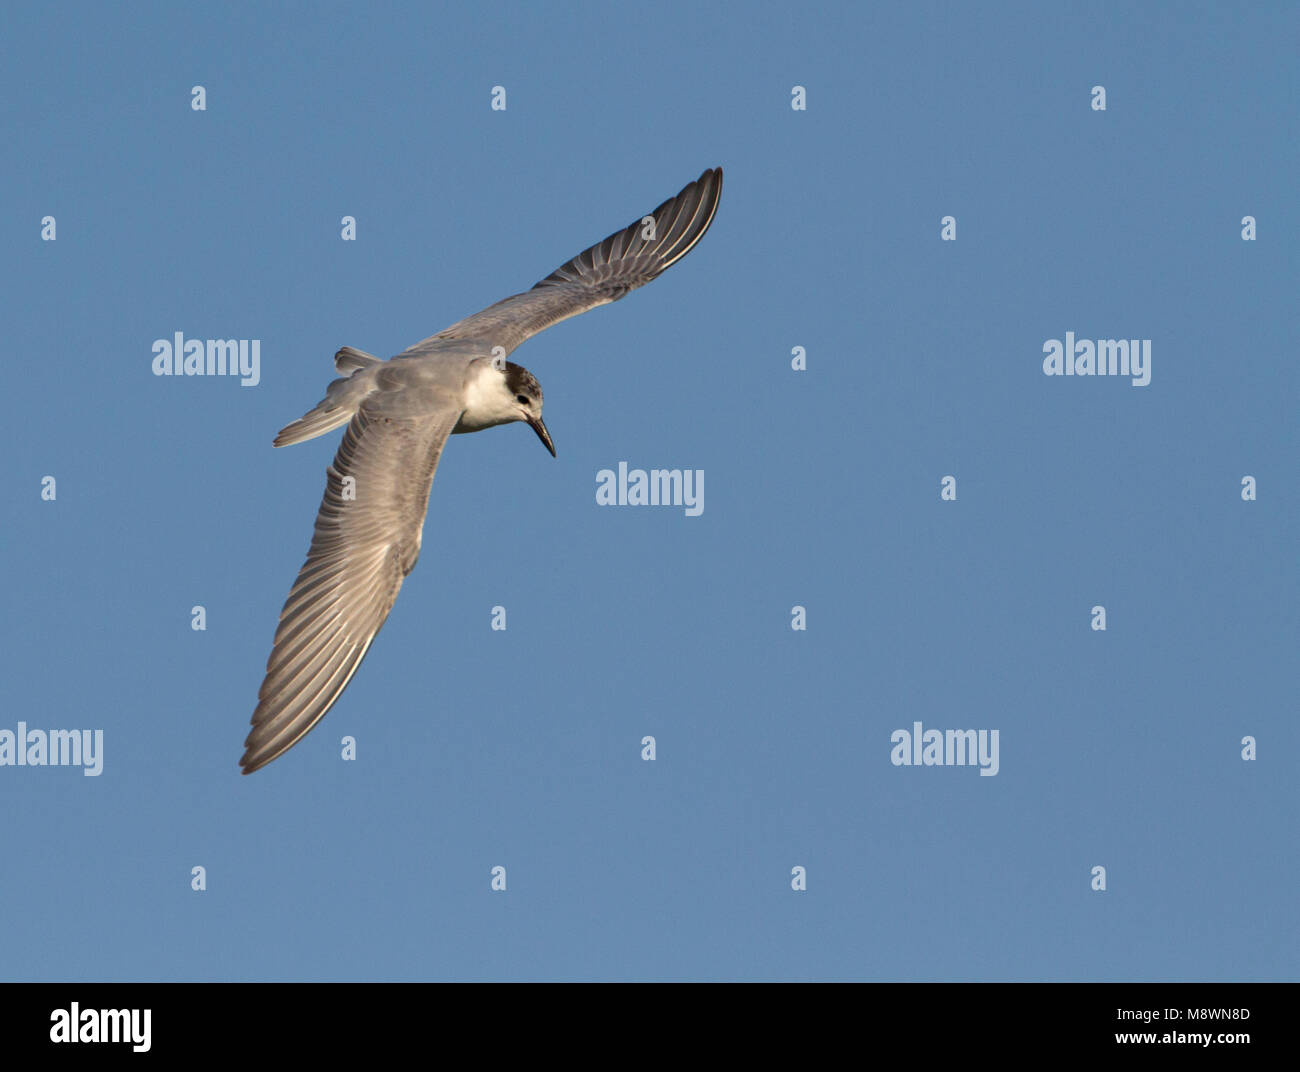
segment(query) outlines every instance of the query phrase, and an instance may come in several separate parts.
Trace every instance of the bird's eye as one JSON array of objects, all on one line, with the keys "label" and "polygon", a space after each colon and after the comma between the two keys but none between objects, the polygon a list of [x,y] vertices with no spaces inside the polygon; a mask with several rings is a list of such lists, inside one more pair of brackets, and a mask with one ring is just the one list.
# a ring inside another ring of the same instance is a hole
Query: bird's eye
[{"label": "bird's eye", "polygon": [[527,406],[530,400],[525,396],[521,394],[516,396],[518,402]]}]

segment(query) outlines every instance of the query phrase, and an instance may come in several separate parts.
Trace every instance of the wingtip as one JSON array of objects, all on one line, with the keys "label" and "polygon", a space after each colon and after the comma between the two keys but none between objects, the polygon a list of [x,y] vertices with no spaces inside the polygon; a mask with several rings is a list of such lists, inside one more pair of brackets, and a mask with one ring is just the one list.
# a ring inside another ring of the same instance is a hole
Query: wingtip
[{"label": "wingtip", "polygon": [[244,751],[239,761],[242,775],[247,775],[258,771],[276,759],[287,750],[287,745],[274,749],[269,749],[267,740],[254,741],[258,733],[256,721],[251,729],[244,743]]},{"label": "wingtip", "polygon": [[245,752],[244,756],[240,759],[239,764],[241,771],[241,775],[245,776],[253,773],[261,769],[270,763],[274,758],[278,758],[279,752],[272,756],[256,760],[250,759],[251,750]]},{"label": "wingtip", "polygon": [[294,444],[311,437],[305,434],[305,428],[306,422],[304,418],[299,418],[282,427],[276,434],[272,442],[274,447],[281,447]]}]

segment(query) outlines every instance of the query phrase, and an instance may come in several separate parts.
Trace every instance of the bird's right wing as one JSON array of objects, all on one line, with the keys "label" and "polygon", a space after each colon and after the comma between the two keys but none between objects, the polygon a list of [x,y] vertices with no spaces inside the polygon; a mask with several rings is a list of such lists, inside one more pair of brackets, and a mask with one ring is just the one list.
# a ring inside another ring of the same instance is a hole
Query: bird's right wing
[{"label": "bird's right wing", "polygon": [[309,552],[283,608],[241,764],[246,775],[271,762],[305,735],[340,697],[391,610],[404,579],[417,561],[432,480],[444,446],[462,411],[449,392],[409,389],[370,394],[353,416],[331,467]]},{"label": "bird's right wing", "polygon": [[417,357],[434,350],[441,341],[471,339],[482,342],[486,348],[501,346],[508,354],[524,341],[554,323],[614,301],[650,281],[688,253],[708,230],[718,207],[722,185],[722,168],[712,168],[649,214],[653,222],[638,220],[573,258],[528,291],[502,300],[409,348],[397,357]]}]

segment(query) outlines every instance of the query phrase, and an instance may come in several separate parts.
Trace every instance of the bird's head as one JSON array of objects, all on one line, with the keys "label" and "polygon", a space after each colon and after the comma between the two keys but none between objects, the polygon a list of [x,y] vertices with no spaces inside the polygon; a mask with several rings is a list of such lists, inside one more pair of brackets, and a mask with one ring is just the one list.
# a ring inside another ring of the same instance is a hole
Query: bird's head
[{"label": "bird's head", "polygon": [[505,388],[511,396],[512,420],[524,421],[531,426],[553,457],[556,453],[551,437],[542,418],[543,394],[539,382],[528,370],[512,362],[505,362]]}]

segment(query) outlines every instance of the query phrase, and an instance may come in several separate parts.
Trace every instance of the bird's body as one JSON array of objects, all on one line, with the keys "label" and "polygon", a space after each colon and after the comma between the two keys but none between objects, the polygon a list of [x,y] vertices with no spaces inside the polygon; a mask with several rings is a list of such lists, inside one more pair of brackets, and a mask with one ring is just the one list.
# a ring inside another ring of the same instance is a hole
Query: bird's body
[{"label": "bird's body", "polygon": [[385,361],[347,346],[334,356],[341,377],[331,383],[321,404],[277,434],[275,446],[299,443],[347,425],[328,477],[308,557],[284,605],[241,764],[245,775],[271,762],[304,736],[337,700],[360,664],[417,559],[432,480],[448,436],[517,421],[527,422],[554,456],[554,446],[541,416],[543,393],[533,374],[504,358],[523,341],[552,324],[618,298],[649,281],[691,250],[711,224],[721,192],[722,170],[711,169],[649,215],[583,252],[526,292],[504,299]]}]

